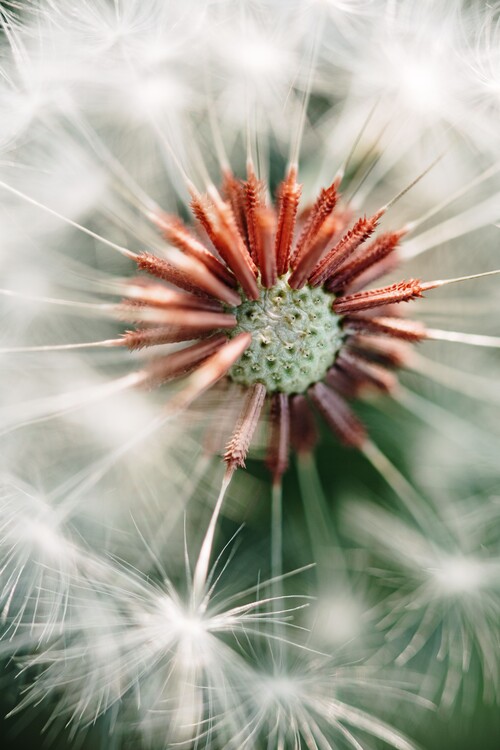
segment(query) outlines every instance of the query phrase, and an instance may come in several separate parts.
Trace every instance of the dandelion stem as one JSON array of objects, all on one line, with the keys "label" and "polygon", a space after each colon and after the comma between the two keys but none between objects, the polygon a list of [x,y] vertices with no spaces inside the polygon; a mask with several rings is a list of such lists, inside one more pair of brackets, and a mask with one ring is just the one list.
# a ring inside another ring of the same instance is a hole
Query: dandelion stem
[{"label": "dandelion stem", "polygon": [[328,586],[332,567],[337,571],[345,570],[345,563],[338,540],[335,536],[330,520],[325,495],[320,480],[314,455],[311,451],[299,455],[297,464],[299,484],[304,505],[305,517],[308,529],[311,545],[317,565],[319,583]]},{"label": "dandelion stem", "polygon": [[[282,527],[283,523],[282,506],[282,483],[281,480],[272,484],[271,515],[271,573],[273,582],[272,586],[273,608],[273,613],[276,615],[280,608],[283,595],[283,585],[282,581],[283,563],[283,538]],[[278,628],[277,623],[275,623],[276,632]]]}]

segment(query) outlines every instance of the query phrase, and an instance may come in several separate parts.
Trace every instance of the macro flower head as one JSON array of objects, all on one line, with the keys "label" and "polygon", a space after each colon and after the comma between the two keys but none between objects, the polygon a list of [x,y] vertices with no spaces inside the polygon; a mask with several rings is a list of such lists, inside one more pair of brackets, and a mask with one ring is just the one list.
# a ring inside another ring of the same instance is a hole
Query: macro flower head
[{"label": "macro flower head", "polygon": [[363,750],[380,744],[410,750],[414,708],[431,695],[446,716],[456,704],[499,700],[496,488],[500,445],[498,371],[500,168],[498,153],[498,3],[392,0],[10,0],[0,7],[0,269],[0,479],[0,652],[25,685],[10,713],[14,722],[41,710],[52,740],[68,726],[69,743],[92,743],[90,727],[107,726],[116,746]]}]

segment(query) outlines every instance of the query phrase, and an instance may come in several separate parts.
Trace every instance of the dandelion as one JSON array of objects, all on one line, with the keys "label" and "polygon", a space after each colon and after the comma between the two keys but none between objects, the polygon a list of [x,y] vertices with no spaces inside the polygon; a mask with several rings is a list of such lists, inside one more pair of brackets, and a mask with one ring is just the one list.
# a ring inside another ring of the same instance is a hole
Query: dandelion
[{"label": "dandelion", "polygon": [[[497,700],[499,684],[498,661],[495,655],[498,648],[498,616],[500,604],[498,585],[498,503],[494,497],[487,504],[478,504],[472,498],[467,501],[441,503],[441,507],[434,509],[430,524],[423,528],[376,506],[350,504],[346,509],[346,523],[353,538],[363,544],[368,556],[368,571],[380,589],[380,600],[372,612],[386,638],[385,652],[389,659],[404,665],[420,657],[426,664],[427,680],[434,680],[439,687],[442,706],[447,709],[459,700],[466,710],[473,702],[474,692],[482,689],[484,698],[489,701]],[[431,665],[442,662],[444,669],[438,670]]]},{"label": "dandelion", "polygon": [[[2,653],[17,660],[30,687],[21,698],[19,710],[48,705],[54,728],[69,724],[72,735],[102,719],[123,745],[205,747],[354,748],[381,743],[408,750],[410,741],[383,718],[389,703],[422,702],[390,666],[421,668],[420,695],[440,682],[443,707],[468,689],[477,660],[491,699],[498,695],[495,570],[497,538],[487,534],[487,510],[454,515],[426,504],[407,476],[445,484],[440,459],[447,452],[449,484],[461,482],[464,448],[476,473],[497,472],[498,234],[500,198],[497,144],[497,10],[474,2],[414,4],[408,0],[171,0],[26,1],[1,4],[0,171],[2,253],[0,460],[8,480],[0,501],[0,603],[4,633]],[[384,501],[389,486],[398,498],[398,514],[353,510],[349,531],[366,549],[356,558],[338,530],[328,499],[344,484],[361,496],[371,481]],[[241,562],[232,547],[233,523],[246,519],[254,545]],[[313,559],[318,564],[303,580],[287,576]],[[432,652],[441,659],[442,672],[430,668],[424,657]],[[386,689],[385,666],[400,687]]]}]

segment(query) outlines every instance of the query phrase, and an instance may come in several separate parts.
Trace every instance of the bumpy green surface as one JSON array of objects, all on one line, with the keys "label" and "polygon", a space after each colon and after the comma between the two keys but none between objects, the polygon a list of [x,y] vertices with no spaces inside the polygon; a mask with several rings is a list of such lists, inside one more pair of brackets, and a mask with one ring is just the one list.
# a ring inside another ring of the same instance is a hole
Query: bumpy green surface
[{"label": "bumpy green surface", "polygon": [[228,373],[235,382],[248,386],[260,382],[271,392],[300,393],[322,378],[333,363],[342,343],[342,334],[339,326],[341,318],[332,311],[333,295],[321,289],[314,289],[307,286],[299,290],[292,290],[283,276],[272,289],[262,289],[259,299],[255,301],[245,301],[238,307],[232,310],[238,321],[237,327],[231,331],[231,337],[243,332],[250,332],[253,337],[252,344]]}]

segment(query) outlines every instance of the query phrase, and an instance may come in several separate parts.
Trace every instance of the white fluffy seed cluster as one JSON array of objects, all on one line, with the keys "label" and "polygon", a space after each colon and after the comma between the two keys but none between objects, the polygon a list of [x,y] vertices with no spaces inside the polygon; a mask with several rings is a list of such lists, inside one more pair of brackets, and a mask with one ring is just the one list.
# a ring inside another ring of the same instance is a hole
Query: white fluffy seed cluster
[{"label": "white fluffy seed cluster", "polygon": [[249,331],[253,338],[251,345],[230,372],[232,380],[246,386],[261,382],[269,392],[302,393],[312,384],[322,379],[334,362],[343,340],[340,324],[341,318],[332,311],[333,295],[321,289],[313,289],[307,286],[298,290],[289,288],[286,277],[281,277],[271,289],[262,289],[259,299],[255,301],[248,300],[233,310],[239,323],[230,336]]}]

